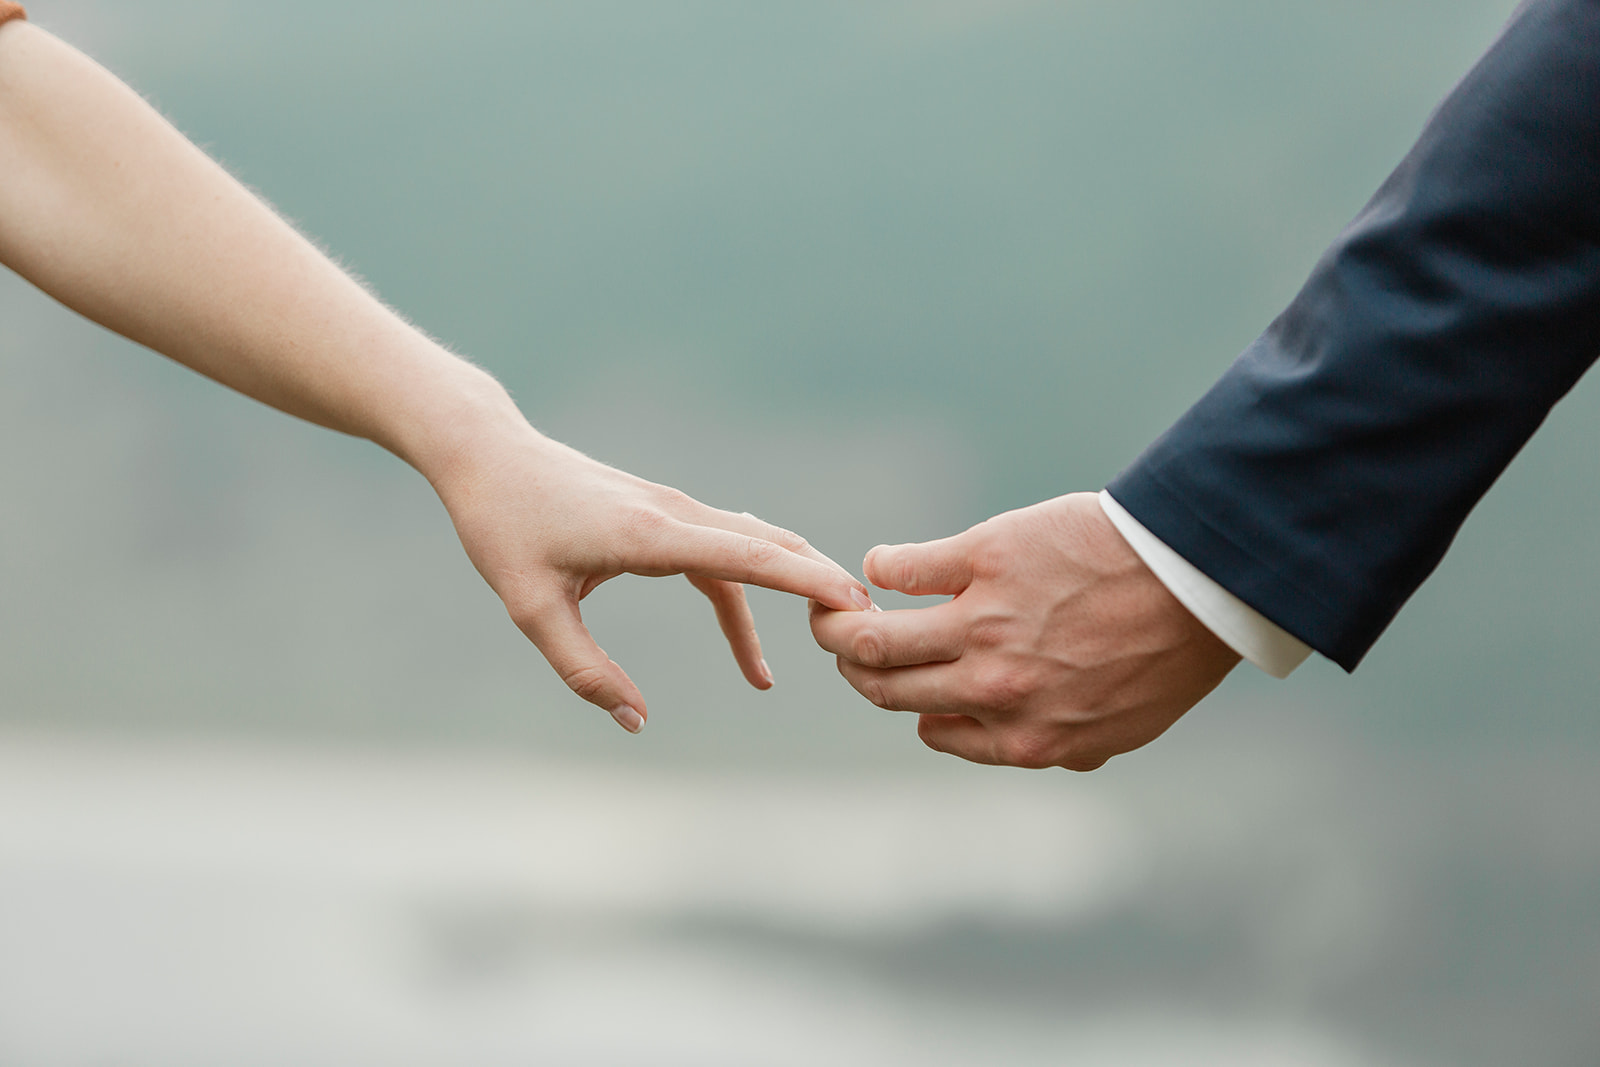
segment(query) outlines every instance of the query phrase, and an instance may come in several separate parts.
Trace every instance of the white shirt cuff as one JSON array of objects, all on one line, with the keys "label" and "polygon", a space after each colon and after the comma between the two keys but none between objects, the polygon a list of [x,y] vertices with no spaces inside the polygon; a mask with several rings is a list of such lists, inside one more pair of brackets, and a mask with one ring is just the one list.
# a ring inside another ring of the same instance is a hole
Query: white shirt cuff
[{"label": "white shirt cuff", "polygon": [[1309,656],[1311,649],[1224,588],[1151,533],[1104,489],[1098,494],[1102,509],[1133,550],[1183,606],[1242,657],[1275,678],[1285,678]]}]

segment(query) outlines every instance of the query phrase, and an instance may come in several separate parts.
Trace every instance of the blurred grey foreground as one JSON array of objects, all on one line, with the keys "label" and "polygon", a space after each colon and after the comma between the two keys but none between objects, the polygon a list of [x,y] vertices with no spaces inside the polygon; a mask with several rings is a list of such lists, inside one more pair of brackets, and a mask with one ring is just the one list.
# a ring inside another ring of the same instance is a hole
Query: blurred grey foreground
[{"label": "blurred grey foreground", "polygon": [[[1131,777],[947,773],[852,775],[631,770],[503,755],[9,734],[0,736],[0,1061],[7,1064],[604,1065],[1022,1064],[1315,1067],[1493,1061],[1532,1041],[1555,1051],[1547,1062],[1581,1062],[1582,1049],[1500,1027],[1508,1020],[1577,1011],[1592,990],[1557,987],[1593,960],[1593,937],[1570,939],[1539,916],[1600,889],[1588,828],[1600,814],[1600,787],[1581,764],[1510,769],[1544,787],[1510,796],[1476,788],[1468,771],[1415,777],[1324,732],[1289,729],[1265,709],[1229,712],[1189,764],[1154,754]],[[1482,1043],[1482,1058],[1405,1055],[1404,1045],[1447,1048],[1469,1034]],[[1486,857],[1513,856],[1515,875]]]},{"label": "blurred grey foreground", "polygon": [[[1370,794],[1342,819],[1307,821],[1341,785],[1341,774],[1273,771],[1329,740],[1279,735],[1247,762],[1234,757],[1208,787],[1168,761],[1146,765],[1163,782],[1015,775],[839,776],[631,771],[506,757],[10,735],[0,738],[0,1060],[9,1064],[828,1064],[1355,1065],[1405,1062],[1356,1038],[1344,1020],[1311,1005],[1330,994],[1350,1000],[1430,942],[1430,879],[1460,860],[1466,841],[1437,842],[1423,813],[1401,815],[1376,834],[1364,817],[1397,797]],[[1540,850],[1507,838],[1505,825],[1554,815],[1532,800],[1487,828],[1495,846]]]}]

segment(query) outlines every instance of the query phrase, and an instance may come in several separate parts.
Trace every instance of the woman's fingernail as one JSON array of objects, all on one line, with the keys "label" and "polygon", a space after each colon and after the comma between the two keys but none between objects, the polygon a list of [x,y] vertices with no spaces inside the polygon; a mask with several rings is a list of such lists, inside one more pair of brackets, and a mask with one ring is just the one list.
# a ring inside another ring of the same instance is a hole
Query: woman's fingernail
[{"label": "woman's fingernail", "polygon": [[642,730],[645,721],[641,715],[629,705],[623,704],[609,712],[618,724],[631,733],[637,734]]},{"label": "woman's fingernail", "polygon": [[857,610],[871,610],[873,605],[870,599],[864,592],[857,588],[852,588],[851,593],[851,601]]},{"label": "woman's fingernail", "polygon": [[774,681],[773,674],[767,662],[763,657],[759,664],[762,674],[767,684],[771,685]]}]

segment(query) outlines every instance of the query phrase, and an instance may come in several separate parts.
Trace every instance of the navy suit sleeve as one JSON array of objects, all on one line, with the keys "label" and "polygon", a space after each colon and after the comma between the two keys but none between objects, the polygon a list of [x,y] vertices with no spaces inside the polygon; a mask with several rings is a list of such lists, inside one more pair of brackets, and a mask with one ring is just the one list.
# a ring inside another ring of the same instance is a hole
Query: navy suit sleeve
[{"label": "navy suit sleeve", "polygon": [[1534,0],[1520,8],[1491,49],[1433,114],[1415,147],[1318,263],[1296,299],[1199,402],[1107,488],[1150,531],[1230,591],[1349,671],[1439,562],[1467,514],[1600,351],[1600,0]]}]

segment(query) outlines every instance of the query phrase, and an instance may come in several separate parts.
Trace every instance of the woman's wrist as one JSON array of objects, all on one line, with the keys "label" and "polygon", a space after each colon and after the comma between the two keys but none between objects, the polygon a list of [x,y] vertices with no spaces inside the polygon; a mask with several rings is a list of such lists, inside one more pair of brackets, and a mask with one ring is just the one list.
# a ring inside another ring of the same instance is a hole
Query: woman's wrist
[{"label": "woman's wrist", "polygon": [[437,489],[469,470],[483,455],[510,440],[540,439],[503,386],[485,370],[435,347],[436,359],[446,361],[411,390],[415,402],[400,405],[400,413],[383,432],[373,434],[373,439],[411,465]]}]

